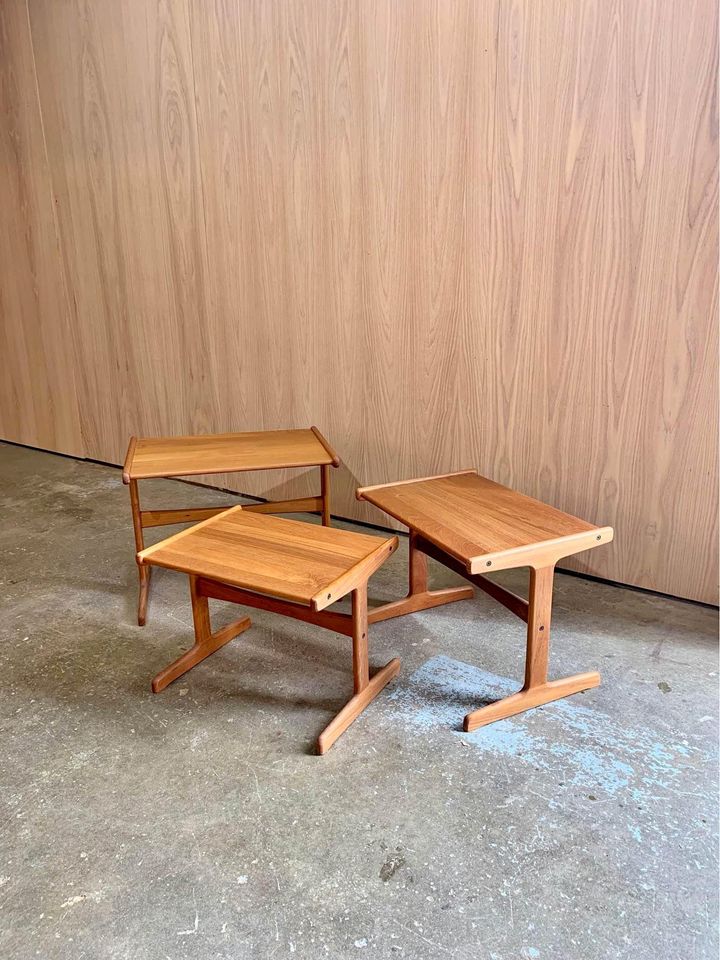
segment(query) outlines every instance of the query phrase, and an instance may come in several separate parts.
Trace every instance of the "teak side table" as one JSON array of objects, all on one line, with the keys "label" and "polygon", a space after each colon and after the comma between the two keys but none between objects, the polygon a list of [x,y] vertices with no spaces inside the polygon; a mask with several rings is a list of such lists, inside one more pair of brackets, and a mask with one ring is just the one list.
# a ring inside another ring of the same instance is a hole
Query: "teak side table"
[{"label": "teak side table", "polygon": [[[213,633],[210,625],[208,597],[278,613],[352,637],[354,695],[320,735],[317,744],[319,754],[325,752],[399,671],[400,661],[396,658],[369,677],[367,587],[368,579],[397,548],[398,537],[381,538],[297,521],[253,514],[244,506],[237,506],[193,526],[138,553],[141,569],[153,564],[183,572],[189,575],[195,637],[194,646],[154,678],[151,689],[157,693],[250,626],[250,620],[245,617]],[[351,592],[352,614],[332,612],[325,609]]]},{"label": "teak side table", "polygon": [[[245,510],[263,514],[301,512],[320,512],[324,526],[330,525],[330,467],[340,466],[340,458],[315,426],[303,429],[160,438],[131,438],[123,469],[123,483],[129,484],[136,552],[144,550],[143,530],[150,527],[204,520],[225,511],[228,507],[196,508],[143,511],[140,506],[138,480],[301,467],[319,466],[321,473],[321,496],[246,505]],[[145,625],[150,581],[150,566],[139,565],[138,625]]]},{"label": "teak side table", "polygon": [[[429,592],[427,581],[427,556],[432,557],[490,595],[527,623],[527,647],[524,685],[519,692],[467,714],[463,722],[465,732],[531,708],[600,685],[600,676],[596,671],[548,681],[548,661],[554,568],[559,559],[612,541],[614,531],[609,527],[598,527],[466,470],[462,472],[357,489],[357,498],[367,500],[410,528],[408,597],[370,610],[369,621],[374,622],[473,596],[471,587]],[[527,601],[482,575],[493,571],[526,566],[530,568],[529,597]]]}]

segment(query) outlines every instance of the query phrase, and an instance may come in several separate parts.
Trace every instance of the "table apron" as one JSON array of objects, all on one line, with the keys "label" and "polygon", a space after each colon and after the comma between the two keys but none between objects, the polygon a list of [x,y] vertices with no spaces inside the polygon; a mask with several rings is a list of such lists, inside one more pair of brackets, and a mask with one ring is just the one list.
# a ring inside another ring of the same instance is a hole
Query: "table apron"
[{"label": "table apron", "polygon": [[492,597],[526,623],[528,619],[528,601],[482,575],[469,573],[465,565],[460,561],[423,537],[419,534],[415,534],[413,540],[415,548],[453,571]]},{"label": "table apron", "polygon": [[197,576],[196,587],[198,595],[264,610],[313,624],[349,637],[353,636],[353,619],[351,615],[326,610],[320,611],[289,601],[252,592],[204,577]]}]

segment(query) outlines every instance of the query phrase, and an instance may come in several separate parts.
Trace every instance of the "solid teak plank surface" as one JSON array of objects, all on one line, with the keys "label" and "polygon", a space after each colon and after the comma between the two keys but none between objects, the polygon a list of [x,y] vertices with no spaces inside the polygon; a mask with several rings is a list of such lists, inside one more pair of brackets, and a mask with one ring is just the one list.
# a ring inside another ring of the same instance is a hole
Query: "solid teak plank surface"
[{"label": "solid teak plank surface", "polygon": [[473,470],[460,473],[358,489],[357,496],[375,505],[466,565],[468,573],[481,573],[509,567],[540,565],[613,540],[612,528],[596,526],[478,475]]},{"label": "solid teak plank surface", "polygon": [[315,428],[305,429],[264,431],[161,438],[136,438],[133,449],[128,452],[125,469],[126,477],[133,479],[144,479],[242,471],[248,471],[338,464],[338,457]]},{"label": "solid teak plank surface", "polygon": [[366,581],[397,547],[398,537],[381,538],[297,521],[250,513],[239,506],[200,523],[140,552],[137,559],[142,565],[150,563],[309,606],[322,610]]}]

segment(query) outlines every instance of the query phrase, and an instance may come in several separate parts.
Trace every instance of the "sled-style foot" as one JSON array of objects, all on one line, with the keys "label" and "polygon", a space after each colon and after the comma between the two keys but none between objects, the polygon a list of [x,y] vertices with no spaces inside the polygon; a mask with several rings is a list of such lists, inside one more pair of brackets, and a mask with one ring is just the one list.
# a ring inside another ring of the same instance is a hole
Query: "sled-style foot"
[{"label": "sled-style foot", "polygon": [[436,590],[412,593],[404,598],[368,610],[368,622],[374,623],[397,617],[453,602],[472,598],[474,594],[472,587],[453,587]]},{"label": "sled-style foot", "polygon": [[366,686],[352,697],[320,735],[317,741],[317,752],[322,755],[327,752],[334,743],[369,704],[394,677],[400,672],[400,662],[399,658],[394,658],[370,678]]},{"label": "sled-style foot", "polygon": [[527,710],[600,685],[600,674],[596,672],[588,672],[539,684],[497,701],[468,714],[464,718],[463,728],[465,732],[470,732],[480,727],[501,719],[516,715]]},{"label": "sled-style foot", "polygon": [[251,626],[251,619],[246,617],[232,623],[209,637],[207,641],[201,644],[197,643],[189,650],[170,665],[158,673],[152,681],[152,689],[154,693],[158,693],[170,684]]}]

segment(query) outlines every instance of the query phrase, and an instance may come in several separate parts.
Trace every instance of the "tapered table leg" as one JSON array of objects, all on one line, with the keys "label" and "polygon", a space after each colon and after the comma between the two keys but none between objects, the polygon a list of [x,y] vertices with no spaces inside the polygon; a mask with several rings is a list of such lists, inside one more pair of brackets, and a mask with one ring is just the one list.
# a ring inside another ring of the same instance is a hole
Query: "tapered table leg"
[{"label": "tapered table leg", "polygon": [[464,731],[469,732],[489,723],[518,714],[532,708],[599,685],[601,676],[596,672],[590,672],[552,681],[547,679],[554,570],[554,565],[537,569],[531,568],[528,612],[525,681],[521,691],[467,714],[464,720]]},{"label": "tapered table leg", "polygon": [[331,526],[330,505],[330,466],[325,464],[320,466],[321,476],[322,526]]},{"label": "tapered table leg", "polygon": [[[144,541],[141,510],[140,506],[138,484],[136,480],[129,480],[129,488],[136,550],[136,554],[144,549]],[[138,565],[139,581],[138,610],[137,618],[139,627],[145,625],[147,612],[151,572],[150,567]]]},{"label": "tapered table leg", "polygon": [[151,573],[151,568],[145,565],[139,565],[138,570],[139,576],[138,613],[137,617],[139,626],[144,626],[146,622],[147,611]]},{"label": "tapered table leg", "polygon": [[444,588],[432,591],[428,590],[427,555],[416,548],[416,535],[411,532],[409,539],[409,589],[406,597],[374,608],[369,611],[369,622],[374,623],[452,602],[473,598],[473,588],[468,586]]},{"label": "tapered table leg", "polygon": [[392,679],[398,674],[400,667],[400,659],[394,658],[370,678],[368,656],[368,635],[367,584],[361,588],[354,590],[352,594],[353,638],[353,665],[354,695],[319,736],[317,743],[318,753],[324,754],[386,685]]}]

